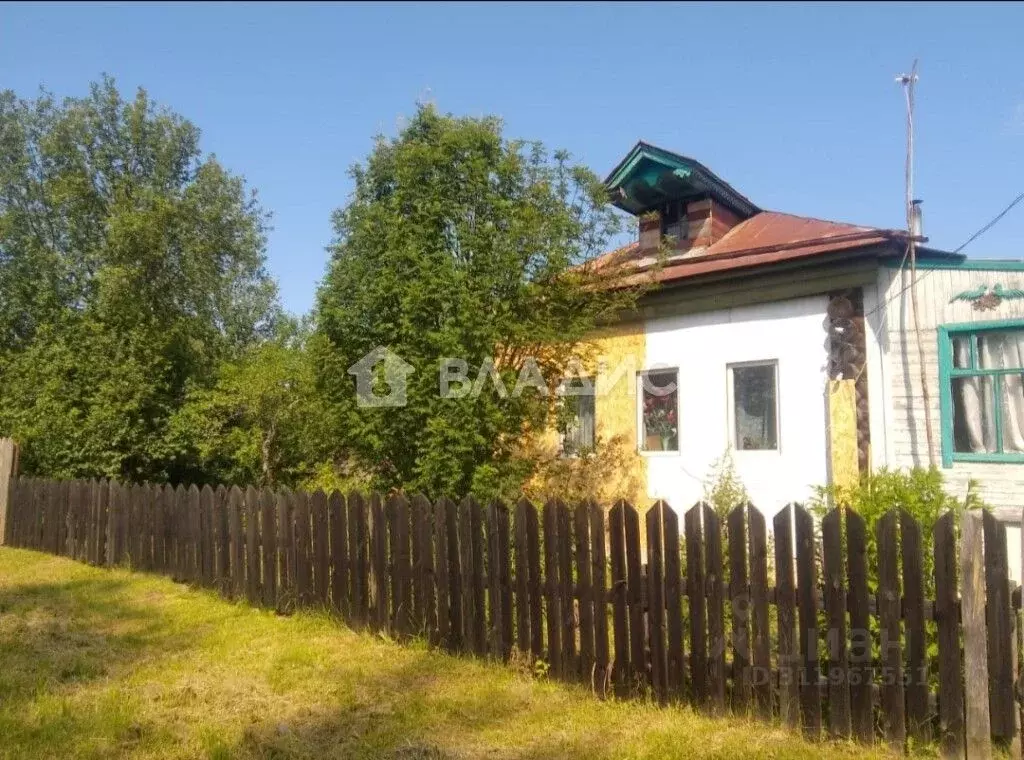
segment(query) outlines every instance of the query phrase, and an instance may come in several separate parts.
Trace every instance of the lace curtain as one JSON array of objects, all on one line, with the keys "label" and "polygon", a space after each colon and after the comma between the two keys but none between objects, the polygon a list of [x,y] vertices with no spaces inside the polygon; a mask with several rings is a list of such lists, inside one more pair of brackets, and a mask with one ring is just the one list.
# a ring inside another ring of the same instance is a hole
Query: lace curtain
[{"label": "lace curtain", "polygon": [[[952,378],[955,407],[954,432],[957,452],[991,453],[995,452],[1018,453],[1024,452],[1024,383],[1020,372],[1001,375],[1001,391],[997,398],[995,377],[982,375]],[[1024,369],[1024,332],[977,334],[977,369]],[[954,366],[958,368],[971,368],[970,343],[972,336],[962,336],[953,339]],[[1000,403],[1002,415],[1002,441],[997,441],[995,404]]]}]

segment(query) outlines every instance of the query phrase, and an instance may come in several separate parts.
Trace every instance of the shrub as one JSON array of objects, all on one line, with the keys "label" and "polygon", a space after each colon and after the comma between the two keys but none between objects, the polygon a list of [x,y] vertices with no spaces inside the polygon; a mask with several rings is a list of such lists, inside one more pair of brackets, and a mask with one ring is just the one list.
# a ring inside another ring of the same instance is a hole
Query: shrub
[{"label": "shrub", "polygon": [[576,504],[583,500],[594,500],[603,505],[610,506],[620,498],[630,500],[637,508],[646,499],[638,473],[642,471],[642,461],[626,436],[617,435],[607,439],[598,439],[593,450],[570,457],[561,456],[556,446],[538,444],[527,455],[535,457],[536,467],[534,476],[523,489],[527,497],[541,502],[551,498],[559,498],[569,504]]},{"label": "shrub", "polygon": [[[937,520],[948,511],[953,511],[956,521],[964,510],[981,508],[985,506],[978,492],[978,483],[972,479],[962,500],[947,490],[940,469],[933,467],[902,470],[883,468],[862,477],[859,483],[853,487],[817,486],[808,507],[819,520],[835,505],[852,508],[862,516],[865,522],[867,547],[869,559],[868,576],[869,593],[876,594],[878,586],[878,572],[875,530],[878,521],[892,508],[904,508],[922,527],[922,564],[925,598],[934,598],[934,562],[932,532]],[[925,630],[927,659],[929,667],[929,688],[936,689],[938,657],[937,630],[933,622],[927,621]],[[880,656],[878,621],[873,615],[870,621],[874,656]],[[822,651],[823,664],[827,655]]]},{"label": "shrub", "polygon": [[864,476],[855,486],[846,487],[831,485],[815,487],[813,496],[808,505],[810,511],[820,519],[835,505],[852,508],[865,520],[869,556],[873,560],[869,569],[869,583],[873,591],[877,581],[875,527],[879,519],[891,509],[898,507],[905,509],[922,527],[923,564],[926,594],[931,594],[934,584],[933,574],[932,533],[937,520],[947,511],[953,511],[958,517],[962,510],[980,508],[985,506],[978,492],[978,482],[969,480],[967,491],[962,501],[946,489],[942,472],[937,467],[902,470],[882,468]]},{"label": "shrub", "polygon": [[725,526],[728,514],[737,506],[746,504],[749,500],[749,495],[736,470],[731,447],[728,447],[720,457],[713,462],[703,483],[704,499],[712,508]]}]

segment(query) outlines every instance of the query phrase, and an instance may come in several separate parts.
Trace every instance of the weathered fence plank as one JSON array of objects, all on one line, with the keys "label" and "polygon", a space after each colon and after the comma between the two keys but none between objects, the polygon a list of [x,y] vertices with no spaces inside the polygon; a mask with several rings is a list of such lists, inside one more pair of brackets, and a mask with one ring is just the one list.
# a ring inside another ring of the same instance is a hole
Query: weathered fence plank
[{"label": "weathered fence plank", "polygon": [[461,515],[459,507],[453,500],[441,499],[446,512],[446,533],[447,537],[449,605],[449,648],[453,651],[465,651],[469,645],[464,636],[465,620],[464,601],[461,540]]},{"label": "weathered fence plank", "polygon": [[938,519],[933,530],[935,589],[936,588],[935,616],[938,634],[939,684],[938,704],[939,710],[939,741],[943,756],[949,758],[964,758],[964,695],[962,677],[962,661],[959,631],[959,612],[954,513],[948,512]]},{"label": "weathered fence plank", "polygon": [[261,536],[261,547],[262,583],[261,594],[262,604],[269,608],[276,608],[278,596],[277,590],[278,570],[278,532],[277,527],[278,505],[278,494],[269,488],[261,490],[260,497],[261,516],[260,520]]},{"label": "weathered fence plank", "polygon": [[798,679],[797,675],[800,658],[795,635],[796,617],[796,581],[794,571],[793,508],[790,504],[773,517],[775,548],[776,594],[778,642],[778,678],[779,712],[782,722],[795,728],[799,721]]},{"label": "weathered fence plank", "polygon": [[682,606],[682,579],[680,559],[680,537],[678,515],[673,509],[667,506],[663,513],[663,526],[667,644],[667,684],[669,700],[680,700],[684,698],[684,656]]},{"label": "weathered fence plank", "polygon": [[[591,502],[589,511],[592,569],[591,574],[594,623],[595,655],[594,674],[592,678],[593,689],[599,698],[607,697],[610,677],[610,664],[608,635],[607,576],[608,570],[607,563],[605,513],[601,506],[595,502]],[[678,553],[677,555],[677,573],[678,571]]]},{"label": "weathered fence plank", "polygon": [[666,508],[663,501],[657,501],[647,512],[645,518],[647,534],[647,553],[648,609],[648,639],[650,648],[651,684],[654,695],[659,702],[666,704],[668,697],[667,655],[665,607],[664,566],[663,552],[664,546],[664,524],[662,516]]},{"label": "weathered fence plank", "polygon": [[247,600],[252,604],[259,603],[261,596],[261,561],[259,521],[260,515],[259,492],[251,486],[244,491],[244,503],[243,516],[245,531],[245,557],[246,575],[245,592]]},{"label": "weathered fence plank", "polygon": [[96,550],[95,565],[105,565],[107,555],[113,550],[108,540],[109,516],[110,481],[102,480],[99,485],[98,498],[96,508],[97,512],[96,523]]},{"label": "weathered fence plank", "polygon": [[911,514],[904,509],[899,509],[901,558],[903,578],[902,592],[906,659],[905,697],[906,727],[908,735],[923,745],[930,741],[928,698],[927,644],[925,636],[924,583],[921,527]]},{"label": "weathered fence plank", "polygon": [[19,456],[19,448],[12,438],[0,438],[0,544],[14,544],[15,540],[14,512],[16,508],[15,503],[18,488],[17,481],[19,470],[18,462]]},{"label": "weathered fence plank", "polygon": [[866,537],[866,525],[862,517],[850,508],[845,510],[847,557],[847,576],[849,591],[848,600],[850,615],[850,634],[849,667],[851,727],[854,736],[863,743],[872,743],[874,734],[874,725],[872,684],[873,680],[872,657],[872,637],[870,627]]},{"label": "weathered fence plank", "polygon": [[627,587],[629,606],[630,663],[634,689],[642,693],[648,685],[644,624],[644,607],[640,544],[639,513],[630,504],[625,511],[625,542],[628,579]]},{"label": "weathered fence plank", "polygon": [[409,504],[404,496],[397,495],[389,499],[391,569],[393,582],[392,591],[393,614],[392,619],[393,630],[398,634],[408,636],[412,634],[412,588],[411,537]]},{"label": "weathered fence plank", "polygon": [[[159,510],[160,503],[162,496],[162,488],[158,485],[146,484],[146,531],[144,539],[145,568],[150,571],[159,571],[157,558],[158,542],[157,537],[160,533],[161,529]],[[216,565],[213,573],[216,575]]]},{"label": "weathered fence plank", "polygon": [[799,505],[795,505],[794,510],[797,553],[797,582],[800,635],[799,639],[801,655],[800,673],[801,681],[800,694],[802,721],[805,737],[818,740],[821,730],[821,702],[819,691],[820,666],[818,656],[817,598],[818,592],[817,578],[816,551],[813,519],[809,512]]},{"label": "weathered fence plank", "polygon": [[705,549],[702,526],[702,504],[697,504],[685,513],[684,522],[686,549],[686,593],[689,601],[690,673],[691,698],[695,705],[704,707],[708,699],[708,664],[706,630],[706,604]]},{"label": "weathered fence plank", "polygon": [[507,534],[507,512],[502,504],[491,500],[486,509],[487,561],[486,565],[487,583],[487,605],[489,616],[487,635],[488,643],[488,652],[491,658],[503,662],[509,642],[506,638],[505,608],[502,584],[502,569],[508,562],[507,553],[503,560],[502,554],[507,549],[502,544],[500,522],[505,521]]},{"label": "weathered fence plank", "polygon": [[734,714],[745,715],[749,709],[751,697],[751,687],[749,621],[750,610],[747,565],[747,546],[745,524],[746,509],[742,504],[729,511],[727,522],[729,566],[729,601],[732,625],[731,641],[732,657],[732,694],[731,707]]},{"label": "weathered fence plank", "polygon": [[433,512],[434,528],[433,535],[435,558],[435,570],[437,605],[437,624],[436,633],[432,633],[432,640],[436,645],[449,648],[454,648],[451,625],[452,614],[451,601],[452,603],[450,572],[452,550],[449,546],[449,526],[448,522],[449,500],[442,498],[435,503]]},{"label": "weathered fence plank", "polygon": [[626,697],[629,691],[629,650],[628,615],[625,539],[625,514],[628,503],[620,500],[610,509],[609,518],[611,582],[611,591],[613,606],[613,633],[615,657],[613,668],[613,672],[616,695],[621,698]]},{"label": "weathered fence plank", "polygon": [[749,540],[752,671],[752,690],[756,714],[766,720],[772,717],[772,681],[771,673],[767,563],[768,552],[765,517],[753,505],[747,504],[747,515]]},{"label": "weathered fence plank", "polygon": [[380,494],[375,493],[370,496],[371,564],[373,598],[371,616],[373,625],[380,631],[388,631],[389,619],[389,599],[387,541],[387,526],[384,505]]},{"label": "weathered fence plank", "polygon": [[964,670],[966,678],[966,750],[968,758],[991,758],[989,695],[990,683],[986,642],[985,581],[983,545],[983,517],[975,511],[968,511],[962,516],[960,554],[961,614],[964,644]]},{"label": "weathered fence plank", "polygon": [[432,506],[423,494],[417,494],[411,500],[413,565],[412,569],[413,591],[413,606],[412,625],[414,634],[430,636],[436,628],[436,597],[434,590],[433,537],[431,528]]},{"label": "weathered fence plank", "polygon": [[302,607],[311,606],[315,595],[313,580],[314,555],[312,539],[312,502],[314,498],[318,501],[323,497],[322,491],[311,494],[296,492],[293,503],[295,574],[295,588],[296,604]]},{"label": "weathered fence plank", "polygon": [[[230,593],[231,579],[230,568],[231,546],[231,539],[228,506],[228,490],[222,485],[217,488],[215,496],[215,504],[217,528],[218,580],[218,588],[221,594],[227,597]],[[165,492],[162,492],[157,511],[158,526],[162,526],[165,516]],[[163,531],[162,527],[158,527],[158,535],[162,535]],[[163,561],[158,558],[158,562]]]},{"label": "weathered fence plank", "polygon": [[335,489],[330,495],[328,502],[328,513],[330,536],[331,594],[332,609],[340,616],[349,617],[351,612],[348,593],[349,587],[348,522],[347,506],[344,495]]},{"label": "weathered fence plank", "polygon": [[558,503],[552,500],[545,503],[543,507],[543,527],[544,567],[548,665],[553,674],[560,675],[562,671],[561,618],[562,620],[560,585],[559,581],[558,542],[557,538],[558,530]]},{"label": "weathered fence plank", "polygon": [[[76,544],[78,532],[77,515],[80,490],[78,481],[73,481],[68,485],[67,523],[63,553],[67,556],[73,558],[77,558],[77,548]],[[0,491],[0,500],[6,500],[6,507],[0,507],[3,513],[4,529],[6,531],[13,528],[13,508],[11,500],[15,485],[13,481],[8,484],[6,493]],[[0,543],[11,544],[11,536],[5,532],[0,537]],[[4,475],[0,469],[0,488],[2,488]],[[0,467],[4,466],[0,460]]]},{"label": "weathered fence plank", "polygon": [[[129,487],[127,494],[131,505],[130,511],[132,528],[128,538],[130,565],[133,570],[145,570],[145,564],[143,540],[146,528],[146,507],[145,486],[138,484],[134,484]],[[207,578],[207,569],[204,563],[200,577],[200,583],[205,586]],[[201,548],[205,548],[205,524],[200,531],[199,541]],[[203,513],[203,494],[201,489],[200,496],[201,519],[205,517]],[[59,490],[55,489],[54,496],[58,498],[58,507],[55,517],[59,517]]]},{"label": "weathered fence plank", "polygon": [[516,505],[513,513],[514,531],[514,541],[513,545],[516,605],[516,645],[519,652],[524,655],[530,651],[530,623],[529,578],[527,548],[527,511],[533,507],[526,498],[520,498]]},{"label": "weathered fence plank", "polygon": [[487,655],[486,583],[484,570],[485,542],[483,531],[483,508],[471,497],[464,501],[464,507],[468,513],[468,521],[471,561],[469,579],[470,602],[472,606],[471,627],[468,633],[471,637],[472,651],[478,655],[483,656]]},{"label": "weathered fence plank", "polygon": [[330,607],[330,591],[331,587],[330,570],[330,527],[328,511],[328,496],[321,490],[317,490],[311,497],[310,505],[311,509],[314,595],[315,603],[326,608]]},{"label": "weathered fence plank", "polygon": [[565,503],[559,502],[557,511],[558,523],[559,592],[561,599],[561,619],[562,667],[561,676],[566,679],[573,679],[578,671],[576,660],[576,636],[573,583],[571,511]]},{"label": "weathered fence plank", "polygon": [[369,622],[369,601],[370,593],[369,570],[369,551],[368,547],[369,533],[366,501],[362,494],[354,492],[348,495],[347,504],[349,575],[349,604],[353,621],[358,624],[365,624]]},{"label": "weathered fence plank", "polygon": [[[227,493],[227,523],[231,546],[231,595],[238,600],[245,592],[246,585],[245,560],[245,540],[242,531],[242,512],[245,501],[237,484],[232,486]],[[176,503],[175,509],[180,505]]]},{"label": "weathered fence plank", "polygon": [[591,683],[594,669],[594,621],[595,611],[593,600],[590,524],[590,514],[591,502],[582,500],[577,506],[574,512],[575,555],[577,574],[579,621],[579,679],[585,683]]},{"label": "weathered fence plank", "polygon": [[723,572],[721,524],[717,515],[709,505],[705,504],[703,510],[703,521],[706,553],[706,581],[708,588],[707,613],[708,635],[708,680],[710,703],[713,712],[720,714],[725,711],[726,689],[725,677],[726,647],[724,617],[725,584]]},{"label": "weathered fence plank", "polygon": [[510,557],[511,546],[510,539],[509,511],[503,504],[499,504],[497,516],[497,552],[499,595],[499,601],[501,609],[501,655],[503,660],[507,660],[510,656],[514,638],[513,612],[513,596]]},{"label": "weathered fence plank", "polygon": [[[107,510],[108,520],[104,530],[105,538],[102,542],[107,548],[103,563],[108,567],[112,567],[122,562],[124,557],[124,542],[127,531],[126,522],[126,506],[124,496],[124,486],[114,480],[108,487],[108,501]],[[48,481],[43,481],[39,490],[38,502],[40,506],[41,523],[40,528],[40,540],[37,545],[42,546],[44,541],[49,521],[48,498],[49,494]]]},{"label": "weathered fence plank", "polygon": [[188,546],[188,580],[191,584],[200,585],[202,581],[202,500],[200,488],[195,483],[188,488],[188,519],[189,523]]},{"label": "weathered fence plank", "polygon": [[277,494],[277,516],[278,576],[276,610],[283,612],[293,609],[295,602],[295,555],[294,532],[294,496],[290,491],[283,489]]},{"label": "weathered fence plank", "polygon": [[462,623],[461,640],[464,652],[475,652],[476,642],[474,633],[476,625],[476,608],[474,595],[473,558],[474,543],[472,513],[476,507],[476,502],[469,497],[465,497],[459,505],[458,516],[458,544],[461,573],[462,609]]},{"label": "weathered fence plank", "polygon": [[[215,512],[214,508],[215,494],[212,488],[208,485],[204,485],[200,494],[201,528],[200,544],[202,557],[202,583],[207,587],[214,587],[216,563],[214,538]],[[143,558],[146,553],[145,549],[140,547],[140,554]],[[141,515],[141,524],[146,524],[145,515]],[[145,558],[142,563],[145,567]]]},{"label": "weathered fence plank", "polygon": [[63,520],[61,514],[61,481],[47,481],[47,506],[49,527],[43,549],[52,554],[58,555],[60,552],[62,536],[62,526]]},{"label": "weathered fence plank", "polygon": [[530,612],[530,653],[535,658],[541,658],[544,652],[543,629],[543,588],[544,578],[541,569],[540,519],[536,508],[532,503],[526,513],[527,537],[527,563],[529,576],[528,585]]},{"label": "weathered fence plank", "polygon": [[1013,678],[1012,635],[1006,535],[1005,528],[987,509],[982,516],[984,546],[987,646],[989,682],[990,731],[993,738],[1007,743],[1015,734]]},{"label": "weathered fence plank", "polygon": [[842,547],[842,512],[837,507],[827,513],[822,521],[824,601],[827,624],[826,642],[828,654],[828,668],[829,732],[832,737],[847,738],[851,732],[851,725],[846,616],[847,610],[846,585],[844,581]]},{"label": "weathered fence plank", "polygon": [[900,594],[897,535],[898,515],[894,510],[881,517],[876,525],[876,539],[878,550],[878,607],[881,650],[881,717],[883,734],[893,746],[902,749],[905,742],[905,712],[901,636],[900,631]]}]

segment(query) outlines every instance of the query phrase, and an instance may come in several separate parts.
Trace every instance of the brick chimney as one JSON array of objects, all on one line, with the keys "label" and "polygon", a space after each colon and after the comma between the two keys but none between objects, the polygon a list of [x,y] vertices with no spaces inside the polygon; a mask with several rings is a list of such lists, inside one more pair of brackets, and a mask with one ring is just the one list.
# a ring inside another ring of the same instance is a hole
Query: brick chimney
[{"label": "brick chimney", "polygon": [[721,239],[730,229],[738,224],[742,220],[729,209],[711,198],[704,198],[687,204],[686,212],[689,229],[688,239],[684,250],[690,251],[693,255],[697,255],[700,251]]},{"label": "brick chimney", "polygon": [[[686,221],[683,227],[685,234],[679,235],[672,250],[667,251],[669,256],[686,255],[698,255],[706,248],[723,237],[730,229],[740,223],[741,218],[725,206],[709,197],[686,202],[685,215]],[[639,216],[639,245],[641,256],[655,256],[661,243],[661,214],[657,211],[649,211]]]},{"label": "brick chimney", "polygon": [[661,240],[661,216],[659,212],[655,211],[651,211],[640,215],[638,220],[639,232],[639,245],[641,256],[648,255],[652,256],[656,254],[659,248]]}]

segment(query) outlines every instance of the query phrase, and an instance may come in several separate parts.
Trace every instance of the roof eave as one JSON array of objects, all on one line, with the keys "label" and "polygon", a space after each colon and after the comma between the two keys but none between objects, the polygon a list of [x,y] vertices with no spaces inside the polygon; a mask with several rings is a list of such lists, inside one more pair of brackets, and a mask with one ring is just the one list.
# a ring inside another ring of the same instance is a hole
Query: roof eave
[{"label": "roof eave", "polygon": [[760,212],[760,208],[705,166],[696,160],[658,147],[639,140],[625,157],[621,160],[605,179],[605,186],[609,192],[612,204],[628,213],[637,214],[637,210],[629,206],[616,197],[616,192],[629,174],[644,157],[664,165],[668,168],[683,168],[696,175],[702,185],[707,188],[708,192],[743,217],[748,218]]}]

